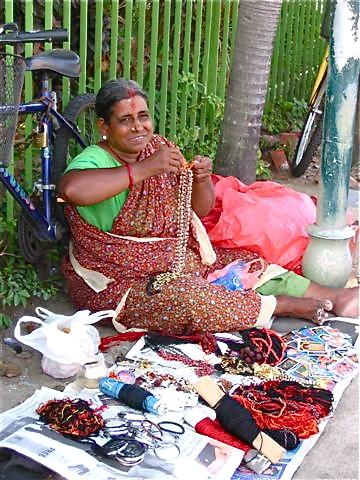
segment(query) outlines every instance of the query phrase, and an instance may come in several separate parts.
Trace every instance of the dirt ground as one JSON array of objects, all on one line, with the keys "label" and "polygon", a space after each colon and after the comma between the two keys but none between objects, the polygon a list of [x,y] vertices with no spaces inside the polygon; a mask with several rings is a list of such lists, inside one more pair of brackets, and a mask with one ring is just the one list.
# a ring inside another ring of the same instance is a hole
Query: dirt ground
[{"label": "dirt ground", "polygon": [[[358,436],[358,382],[356,378],[344,393],[337,410],[317,444],[306,457],[303,463],[295,474],[294,480],[315,480],[319,479],[346,480],[354,480],[358,478],[359,447]],[[13,378],[1,377],[2,391],[0,398],[0,411],[2,412],[22,402],[42,385],[61,390],[69,383],[74,379],[68,379],[64,381],[54,379],[42,373],[39,353],[32,351],[29,358],[24,358],[15,354],[13,350],[1,342],[0,351],[3,361],[12,363],[18,366],[20,374]],[[14,322],[23,315],[34,315],[34,310],[36,306],[40,305],[52,311],[69,315],[75,311],[66,296],[66,292],[62,289],[57,297],[47,302],[32,299],[25,308],[12,309],[11,314]],[[316,162],[310,169],[307,176],[296,179],[291,177],[287,170],[275,173],[273,180],[313,196],[319,193],[319,186],[316,180],[317,167]],[[349,207],[357,220],[359,216],[359,189],[351,189],[349,197]],[[12,327],[0,333],[2,338],[12,336]],[[113,330],[101,328],[101,336],[116,334]],[[61,479],[57,476],[49,475],[37,477],[49,479]],[[357,283],[358,276],[357,265],[352,279]],[[124,345],[123,349],[127,349],[129,345]]]}]

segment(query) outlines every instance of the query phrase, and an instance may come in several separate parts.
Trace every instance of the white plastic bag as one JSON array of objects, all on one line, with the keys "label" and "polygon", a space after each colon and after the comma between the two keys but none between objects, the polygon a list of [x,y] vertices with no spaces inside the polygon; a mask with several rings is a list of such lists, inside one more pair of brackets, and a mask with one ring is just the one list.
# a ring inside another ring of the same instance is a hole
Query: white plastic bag
[{"label": "white plastic bag", "polygon": [[[98,348],[100,341],[100,337],[96,328],[91,325],[105,318],[113,318],[115,312],[111,310],[99,312],[92,314],[87,310],[77,312],[71,316],[56,314],[40,307],[35,310],[37,314],[40,318],[27,316],[21,317],[18,321],[14,331],[14,335],[17,340],[41,352],[43,355],[42,365],[44,372],[56,378],[66,378],[76,374],[82,365],[98,360]],[[21,332],[21,325],[28,322],[35,323],[41,326],[25,336]]]}]

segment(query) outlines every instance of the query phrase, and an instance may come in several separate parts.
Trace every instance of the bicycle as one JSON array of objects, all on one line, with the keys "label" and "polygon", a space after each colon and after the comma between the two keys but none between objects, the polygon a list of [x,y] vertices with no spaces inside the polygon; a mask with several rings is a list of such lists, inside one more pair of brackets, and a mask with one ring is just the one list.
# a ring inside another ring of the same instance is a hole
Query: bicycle
[{"label": "bicycle", "polygon": [[[76,154],[76,150],[84,148],[98,140],[98,133],[95,127],[95,95],[86,93],[78,95],[71,100],[62,115],[57,108],[57,93],[51,90],[52,79],[56,74],[76,79],[80,74],[80,58],[74,51],[62,49],[53,49],[27,58],[14,54],[0,52],[0,80],[3,84],[0,96],[0,181],[20,206],[21,210],[18,220],[18,241],[20,249],[26,261],[37,265],[47,259],[46,254],[50,246],[66,236],[67,227],[62,211],[62,199],[56,196],[56,185],[66,167],[68,157]],[[32,191],[29,195],[10,172],[8,168],[12,150],[19,114],[35,114],[37,119],[35,141],[35,145],[40,148],[41,178],[33,183]],[[19,32],[17,23],[3,24],[0,29],[0,45],[15,45],[20,43],[51,42],[63,42],[68,40],[67,30],[61,29],[27,32]],[[39,72],[40,76],[40,95],[38,99],[27,103],[21,103],[21,95],[25,71]]]},{"label": "bicycle", "polygon": [[308,106],[308,112],[292,159],[289,163],[290,169],[293,176],[298,177],[304,174],[314,156],[320,147],[322,139],[323,121],[323,114],[325,102],[325,95],[327,82],[328,66],[328,61],[329,47],[327,47],[325,55],[319,69],[313,88]]}]

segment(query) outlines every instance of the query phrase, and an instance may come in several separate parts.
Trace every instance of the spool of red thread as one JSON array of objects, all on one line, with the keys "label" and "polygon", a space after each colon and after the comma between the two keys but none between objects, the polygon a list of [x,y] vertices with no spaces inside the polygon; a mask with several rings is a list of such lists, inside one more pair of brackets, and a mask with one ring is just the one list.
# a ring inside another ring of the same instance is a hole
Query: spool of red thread
[{"label": "spool of red thread", "polygon": [[215,418],[215,411],[206,407],[194,407],[184,418],[185,421],[194,428],[196,432],[227,444],[246,452],[252,448],[252,447],[226,431]]}]

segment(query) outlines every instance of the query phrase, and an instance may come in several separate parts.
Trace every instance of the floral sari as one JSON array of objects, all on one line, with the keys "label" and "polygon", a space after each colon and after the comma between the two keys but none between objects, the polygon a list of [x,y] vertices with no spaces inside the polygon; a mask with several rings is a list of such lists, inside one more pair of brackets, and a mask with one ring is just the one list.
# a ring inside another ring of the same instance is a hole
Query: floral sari
[{"label": "floral sari", "polygon": [[[71,230],[71,242],[69,252],[63,263],[63,272],[68,281],[69,294],[77,308],[94,310],[117,309],[117,320],[128,328],[142,328],[172,334],[190,334],[205,331],[236,331],[256,324],[262,307],[261,297],[253,289],[246,292],[229,291],[222,287],[210,284],[205,277],[212,271],[222,267],[235,259],[250,260],[258,256],[253,253],[237,250],[217,250],[217,257],[212,266],[204,265],[195,229],[191,228],[188,242],[184,275],[162,286],[160,293],[150,295],[146,288],[151,277],[171,269],[175,251],[177,230],[177,201],[179,178],[176,174],[171,173],[155,176],[133,186],[126,201],[114,222],[110,232],[104,232],[84,221],[73,206],[66,206],[66,214]],[[156,151],[161,144],[173,145],[163,138],[156,134],[139,156],[138,161],[142,161]]]}]

